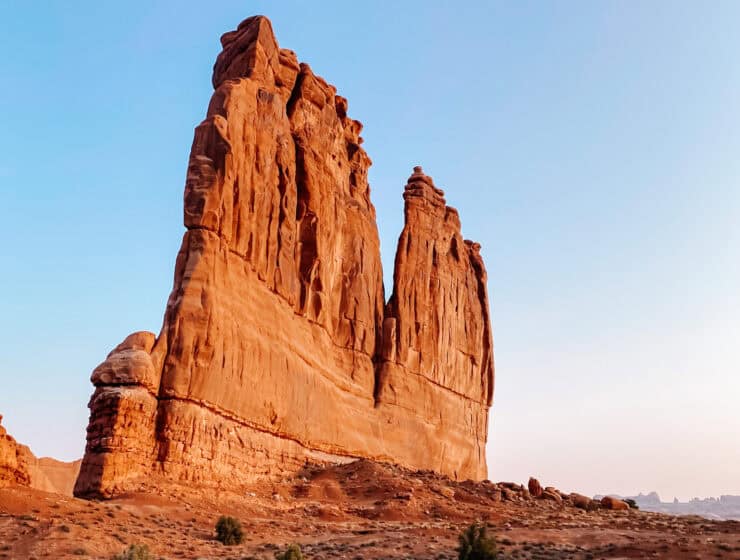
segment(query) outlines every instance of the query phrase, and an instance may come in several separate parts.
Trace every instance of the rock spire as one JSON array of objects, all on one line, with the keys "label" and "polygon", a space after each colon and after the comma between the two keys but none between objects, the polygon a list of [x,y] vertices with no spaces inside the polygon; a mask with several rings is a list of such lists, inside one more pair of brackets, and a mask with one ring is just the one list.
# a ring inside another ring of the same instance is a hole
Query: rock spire
[{"label": "rock spire", "polygon": [[142,332],[129,335],[94,372],[86,452],[75,490],[78,496],[110,496],[156,478],[222,485],[297,472],[307,462],[344,462],[364,458],[441,472],[456,478],[486,478],[487,417],[493,390],[493,353],[484,267],[477,244],[462,239],[457,211],[446,206],[443,194],[417,166],[405,189],[405,225],[396,257],[393,296],[385,303],[378,233],[367,177],[371,161],[362,147],[361,123],[347,116],[348,102],[291,51],[278,47],[268,18],[255,15],[221,38],[223,48],[212,73],[214,90],[205,119],[195,130],[185,185],[184,222],[186,229],[175,267],[174,283],[159,336]]}]

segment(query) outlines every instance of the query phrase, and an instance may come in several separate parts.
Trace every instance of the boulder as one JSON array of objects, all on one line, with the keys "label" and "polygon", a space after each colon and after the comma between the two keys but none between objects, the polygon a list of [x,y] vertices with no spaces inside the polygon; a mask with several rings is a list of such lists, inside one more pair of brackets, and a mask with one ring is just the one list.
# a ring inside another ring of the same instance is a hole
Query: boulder
[{"label": "boulder", "polygon": [[580,509],[591,511],[598,508],[600,504],[599,502],[588,497],[577,493],[572,493],[568,496],[573,506]]},{"label": "boulder", "polygon": [[539,482],[536,478],[530,477],[528,483],[528,489],[532,497],[538,498],[542,495],[543,489]]},{"label": "boulder", "polygon": [[628,504],[624,501],[620,499],[610,496],[604,496],[600,502],[602,507],[606,509],[615,510],[629,510],[630,508]]},{"label": "boulder", "polygon": [[541,499],[553,501],[558,503],[562,503],[562,498],[559,493],[552,491],[548,489],[542,490]]}]

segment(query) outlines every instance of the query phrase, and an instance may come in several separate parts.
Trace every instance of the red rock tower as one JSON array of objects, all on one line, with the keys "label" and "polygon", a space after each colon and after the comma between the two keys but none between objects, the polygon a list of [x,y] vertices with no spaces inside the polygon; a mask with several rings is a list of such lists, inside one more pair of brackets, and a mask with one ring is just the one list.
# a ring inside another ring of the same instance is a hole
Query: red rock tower
[{"label": "red rock tower", "polygon": [[493,358],[485,273],[478,245],[461,239],[459,218],[427,176],[417,167],[405,190],[406,222],[396,258],[394,294],[385,306],[377,227],[366,177],[371,161],[361,146],[361,124],[347,116],[347,101],[289,50],[279,48],[267,17],[253,16],[221,38],[223,49],[214,66],[214,91],[205,120],[196,128],[186,179],[184,218],[186,229],[176,265],[174,282],[160,335],[138,332],[125,339],[94,372],[86,451],[75,491],[80,496],[110,496],[157,478],[236,486],[242,481],[294,473],[307,462],[338,462],[366,458],[437,471],[458,478],[484,478],[488,412],[493,390]]}]

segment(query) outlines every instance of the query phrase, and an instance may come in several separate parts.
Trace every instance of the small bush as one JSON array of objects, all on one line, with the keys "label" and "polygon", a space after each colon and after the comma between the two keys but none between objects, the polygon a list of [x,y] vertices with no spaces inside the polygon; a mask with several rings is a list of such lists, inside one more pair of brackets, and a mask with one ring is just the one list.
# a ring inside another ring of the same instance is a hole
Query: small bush
[{"label": "small bush", "polygon": [[216,523],[216,539],[225,545],[236,545],[241,543],[243,539],[243,531],[240,522],[235,518],[228,516],[221,516]]},{"label": "small bush", "polygon": [[147,545],[133,544],[121,553],[113,556],[111,560],[155,560]]},{"label": "small bush", "polygon": [[279,552],[275,554],[276,560],[303,560],[303,558],[300,546],[296,544],[290,544],[283,552]]},{"label": "small bush", "polygon": [[459,544],[457,551],[459,560],[494,560],[498,558],[498,554],[496,546],[495,538],[487,536],[487,526],[480,524],[472,524],[458,536]]},{"label": "small bush", "polygon": [[639,509],[639,507],[635,500],[630,498],[625,498],[624,501],[628,504],[631,509]]}]

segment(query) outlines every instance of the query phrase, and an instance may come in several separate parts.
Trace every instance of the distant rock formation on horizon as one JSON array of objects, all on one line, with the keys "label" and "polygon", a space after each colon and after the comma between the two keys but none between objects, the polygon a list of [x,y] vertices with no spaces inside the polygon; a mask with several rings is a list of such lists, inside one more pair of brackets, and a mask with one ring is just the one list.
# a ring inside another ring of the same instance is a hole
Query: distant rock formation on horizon
[{"label": "distant rock formation on horizon", "polygon": [[0,415],[0,487],[15,485],[27,486],[39,490],[71,496],[79,471],[81,460],[70,462],[65,462],[46,457],[38,458],[34,455],[28,446],[20,444],[10,435],[2,425],[2,415]]},{"label": "distant rock formation on horizon", "polygon": [[661,499],[657,492],[653,491],[646,494],[640,493],[636,496],[630,498],[634,500],[638,505],[661,504]]},{"label": "distant rock formation on horizon", "polygon": [[196,129],[185,184],[184,219],[186,230],[176,262],[174,283],[160,334],[141,332],[128,336],[94,372],[86,451],[74,494],[82,496],[111,496],[159,475],[171,480],[230,486],[258,478],[296,473],[308,462],[340,462],[364,458],[443,473],[457,479],[486,479],[485,447],[494,383],[493,345],[485,271],[479,245],[462,238],[458,211],[446,205],[443,191],[417,166],[404,189],[405,223],[396,252],[393,293],[386,304],[376,221],[367,178],[370,159],[362,147],[361,123],[347,116],[347,101],[289,50],[279,48],[268,19],[255,15],[221,38],[223,49],[214,66],[212,96],[206,118]]},{"label": "distant rock formation on horizon", "polygon": [[[718,498],[711,497],[707,498],[694,498],[686,502],[680,502],[676,497],[670,502],[662,502],[657,492],[653,491],[646,494],[640,493],[635,496],[628,496],[624,497],[614,494],[610,495],[622,499],[629,499],[634,501],[640,509],[651,512],[664,513],[674,515],[695,515],[718,520],[740,520],[740,496],[723,495]],[[599,499],[603,496],[597,495],[594,499]]]}]

